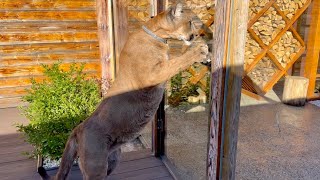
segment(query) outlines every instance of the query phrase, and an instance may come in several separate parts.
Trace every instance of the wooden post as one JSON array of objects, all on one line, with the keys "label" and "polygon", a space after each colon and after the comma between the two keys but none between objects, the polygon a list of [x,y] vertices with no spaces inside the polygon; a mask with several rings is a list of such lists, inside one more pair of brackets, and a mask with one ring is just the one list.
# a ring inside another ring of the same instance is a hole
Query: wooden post
[{"label": "wooden post", "polygon": [[[109,88],[109,82],[112,78],[112,63],[111,63],[113,55],[114,50],[113,49],[113,40],[110,35],[113,31],[113,27],[112,20],[109,19],[112,17],[112,12],[111,14],[110,9],[107,7],[111,7],[110,0],[97,0],[96,2],[97,22],[98,32],[99,44],[100,54],[101,68],[101,72],[102,88],[101,86],[103,96],[104,96]],[[111,20],[111,25],[110,23]]]},{"label": "wooden post", "polygon": [[[156,114],[155,119],[152,123],[152,132],[153,136],[152,143],[152,150],[154,154],[156,157],[160,157],[164,155],[165,153],[165,141],[166,127],[165,108],[164,110],[165,102],[165,95],[163,95],[163,98],[160,104]],[[164,11],[165,11],[165,6],[166,2],[162,0],[155,0],[157,1],[152,3],[153,12],[155,12],[156,13],[152,15],[156,15]]]},{"label": "wooden post", "polygon": [[243,0],[239,1],[235,0],[216,0],[215,31],[214,35],[212,68],[211,91],[211,107],[209,131],[209,137],[207,171],[207,175],[208,179],[235,179],[236,156],[239,113],[240,107],[241,85],[243,70],[244,54],[246,29],[247,29],[248,0]]},{"label": "wooden post", "polygon": [[127,40],[128,36],[128,8],[125,2],[126,1],[113,0],[113,4],[114,22],[114,37],[115,55],[116,53],[115,60],[116,70],[115,75],[119,70],[119,62],[120,54]]},{"label": "wooden post", "polygon": [[314,0],[313,3],[311,17],[311,24],[308,37],[307,47],[307,51],[305,63],[304,76],[309,79],[309,85],[308,89],[307,98],[310,99],[314,98],[314,93],[316,80],[318,64],[319,63],[320,43],[320,1],[318,0]]}]

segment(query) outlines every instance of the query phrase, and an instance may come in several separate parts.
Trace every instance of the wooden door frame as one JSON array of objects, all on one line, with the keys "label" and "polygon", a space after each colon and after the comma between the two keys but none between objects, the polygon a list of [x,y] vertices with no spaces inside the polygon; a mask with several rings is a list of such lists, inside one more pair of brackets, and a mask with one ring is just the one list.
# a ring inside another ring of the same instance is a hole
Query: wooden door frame
[{"label": "wooden door frame", "polygon": [[[237,146],[238,128],[240,109],[240,103],[245,45],[249,3],[248,5],[248,0],[236,1],[238,0],[216,0],[215,30],[213,47],[213,51],[214,56],[212,60],[211,83],[210,113],[209,124],[207,163],[207,179],[235,179],[236,153]],[[155,139],[154,148],[157,156],[165,155],[165,125],[166,123],[164,109],[164,103],[162,103],[158,111],[154,127],[154,134],[157,138]]]},{"label": "wooden door frame", "polygon": [[[165,108],[165,94],[164,94],[161,102],[158,109],[154,120],[152,123],[152,150],[155,156],[157,157],[161,157],[165,155],[165,147],[166,127]],[[153,8],[154,15],[158,14],[164,11],[166,6],[166,1],[162,0],[152,0]]]},{"label": "wooden door frame", "polygon": [[[209,126],[207,169],[207,179],[235,179],[236,152],[240,103],[242,75],[243,71],[244,52],[248,10],[248,0],[236,1],[238,0],[216,0],[215,30],[213,48],[214,56],[212,60],[210,113]],[[110,19],[114,14],[112,3],[115,0],[97,0],[97,17],[99,41],[102,67],[102,77],[113,76],[109,73],[116,70],[116,65],[111,66],[110,59],[116,57],[116,52],[114,36],[115,26],[113,21],[110,27]],[[164,98],[160,105],[156,120],[153,124],[154,141],[153,149],[156,156],[161,156],[165,154],[165,129]],[[165,1],[157,0],[157,13],[162,12],[165,8]],[[109,68],[114,68],[113,71]],[[109,8],[109,14],[107,8]]]},{"label": "wooden door frame", "polygon": [[216,0],[216,9],[214,29],[215,29],[213,47],[213,54],[211,74],[211,93],[210,106],[209,131],[209,135],[207,163],[207,179],[235,179],[236,156],[237,146],[241,91],[244,58],[248,12],[249,5],[247,0]]},{"label": "wooden door frame", "polygon": [[97,31],[99,43],[99,47],[101,67],[101,86],[102,96],[106,95],[108,88],[109,90],[110,84],[115,78],[119,67],[119,56],[122,49],[127,39],[128,35],[128,17],[127,6],[124,1],[112,0],[96,0],[97,25]]}]

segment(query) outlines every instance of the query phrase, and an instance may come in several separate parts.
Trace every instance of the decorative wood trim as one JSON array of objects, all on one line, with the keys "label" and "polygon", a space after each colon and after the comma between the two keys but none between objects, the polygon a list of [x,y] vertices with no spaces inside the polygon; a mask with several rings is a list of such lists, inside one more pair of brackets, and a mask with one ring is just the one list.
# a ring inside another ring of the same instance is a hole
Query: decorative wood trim
[{"label": "decorative wood trim", "polygon": [[207,179],[235,179],[236,152],[237,142],[238,124],[240,104],[241,88],[241,84],[243,71],[244,53],[248,15],[248,0],[237,1],[235,0],[217,0],[216,3],[215,30],[213,48],[212,72],[211,91],[211,108],[209,130],[208,161],[207,162]]}]

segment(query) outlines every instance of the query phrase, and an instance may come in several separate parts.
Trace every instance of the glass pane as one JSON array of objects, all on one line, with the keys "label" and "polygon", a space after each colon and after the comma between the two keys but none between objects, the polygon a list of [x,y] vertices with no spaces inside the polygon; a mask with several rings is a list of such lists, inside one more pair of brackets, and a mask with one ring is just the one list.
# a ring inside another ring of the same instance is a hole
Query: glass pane
[{"label": "glass pane", "polygon": [[[210,74],[210,67],[200,63],[196,63],[186,70],[181,72],[168,81],[166,91],[165,111],[167,134],[165,144],[165,151],[166,158],[176,176],[180,179],[186,180],[191,179],[205,179],[206,175],[206,163],[208,135],[209,94]],[[203,39],[211,46],[212,36],[211,32],[212,28],[211,24],[214,6],[213,1],[186,1],[185,8],[193,11],[197,17],[193,22],[195,24],[209,24],[207,30],[211,36],[205,36]],[[170,56],[173,57],[180,56],[182,47],[183,46],[181,41],[173,40],[169,40],[170,52]]]}]

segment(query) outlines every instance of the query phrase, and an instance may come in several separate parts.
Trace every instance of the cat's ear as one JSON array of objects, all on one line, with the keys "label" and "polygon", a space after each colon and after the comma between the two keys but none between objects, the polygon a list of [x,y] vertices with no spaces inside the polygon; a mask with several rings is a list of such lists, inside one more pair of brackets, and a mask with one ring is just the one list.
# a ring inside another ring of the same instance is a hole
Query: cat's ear
[{"label": "cat's ear", "polygon": [[183,7],[182,3],[177,3],[176,5],[172,7],[171,14],[173,17],[174,18],[180,18],[183,12]]},{"label": "cat's ear", "polygon": [[172,20],[175,19],[182,17],[183,9],[183,5],[182,3],[178,3],[175,5],[171,6],[168,10],[168,15]]}]

